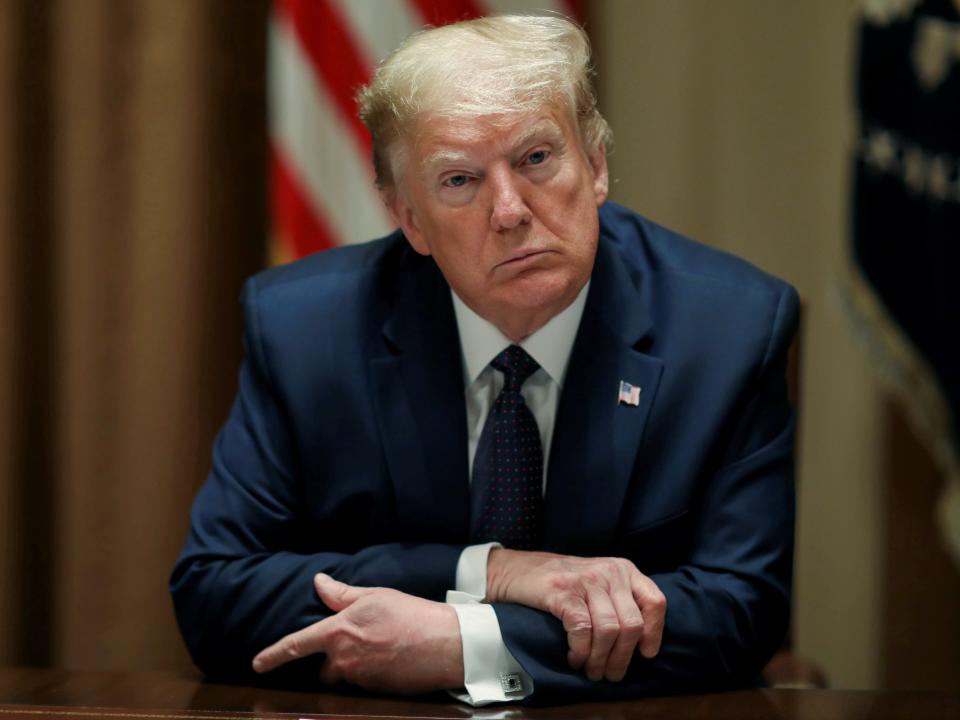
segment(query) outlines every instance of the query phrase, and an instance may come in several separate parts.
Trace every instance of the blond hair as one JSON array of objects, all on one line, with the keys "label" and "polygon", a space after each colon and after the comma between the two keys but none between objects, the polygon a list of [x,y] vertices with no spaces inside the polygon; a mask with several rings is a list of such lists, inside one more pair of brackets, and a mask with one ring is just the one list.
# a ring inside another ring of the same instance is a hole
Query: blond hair
[{"label": "blond hair", "polygon": [[506,15],[481,18],[416,32],[379,65],[370,84],[359,91],[360,117],[373,135],[373,162],[379,187],[393,188],[403,162],[403,141],[409,140],[417,119],[423,115],[455,117],[506,117],[533,112],[547,106],[569,109],[577,123],[583,147],[592,153],[602,146],[605,151],[611,140],[611,131],[596,107],[596,98],[591,80],[590,45],[585,33],[576,23],[559,16]]}]

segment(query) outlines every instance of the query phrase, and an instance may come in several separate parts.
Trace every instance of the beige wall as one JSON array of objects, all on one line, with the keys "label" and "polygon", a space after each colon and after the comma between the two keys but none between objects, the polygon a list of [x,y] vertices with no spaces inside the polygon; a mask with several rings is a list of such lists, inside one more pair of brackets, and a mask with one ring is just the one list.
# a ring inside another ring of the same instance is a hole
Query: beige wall
[{"label": "beige wall", "polygon": [[593,19],[602,106],[615,132],[615,151],[611,158],[612,198],[697,239],[736,253],[795,284],[805,301],[798,527],[794,628],[798,650],[822,663],[835,687],[876,687],[879,681],[880,495],[877,463],[879,436],[877,396],[873,380],[834,293],[845,259],[849,143],[854,129],[852,86],[856,16],[848,1],[810,0],[799,4],[761,0],[601,0]]}]

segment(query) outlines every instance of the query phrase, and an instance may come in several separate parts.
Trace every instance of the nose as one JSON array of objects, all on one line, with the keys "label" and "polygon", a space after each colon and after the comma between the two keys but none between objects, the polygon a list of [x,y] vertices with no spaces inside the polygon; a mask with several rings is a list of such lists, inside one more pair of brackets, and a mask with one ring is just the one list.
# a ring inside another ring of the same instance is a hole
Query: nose
[{"label": "nose", "polygon": [[491,227],[496,232],[506,231],[530,222],[532,214],[524,198],[520,184],[520,180],[514,174],[512,169],[503,168],[489,174],[488,179],[492,192]]}]

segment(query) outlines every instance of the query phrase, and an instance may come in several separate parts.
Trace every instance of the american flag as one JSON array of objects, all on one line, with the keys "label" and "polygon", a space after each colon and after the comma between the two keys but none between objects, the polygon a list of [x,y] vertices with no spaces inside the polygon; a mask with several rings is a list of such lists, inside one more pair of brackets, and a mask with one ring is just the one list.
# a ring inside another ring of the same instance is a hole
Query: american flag
[{"label": "american flag", "polygon": [[852,271],[848,278],[846,298],[858,331],[876,361],[886,385],[900,397],[919,437],[924,440],[945,479],[937,515],[949,548],[960,568],[960,306],[960,131],[960,0],[949,2],[862,2],[856,86],[860,137],[854,153],[852,208]]},{"label": "american flag", "polygon": [[640,396],[641,388],[621,380],[619,385],[618,404],[623,404],[631,406],[638,406]]},{"label": "american flag", "polygon": [[516,12],[555,12],[583,21],[583,0],[275,0],[270,26],[268,71],[270,126],[271,199],[273,223],[272,261],[283,262],[336,245],[361,242],[386,234],[394,228],[374,186],[370,136],[357,116],[354,94],[370,80],[375,65],[412,32],[426,25],[440,25],[486,14]]}]

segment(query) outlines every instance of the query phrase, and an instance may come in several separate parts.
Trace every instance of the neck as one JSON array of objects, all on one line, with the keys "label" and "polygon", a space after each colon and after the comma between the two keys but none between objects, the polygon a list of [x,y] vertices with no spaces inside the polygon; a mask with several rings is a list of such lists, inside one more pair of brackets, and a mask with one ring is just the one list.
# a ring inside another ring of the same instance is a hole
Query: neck
[{"label": "neck", "polygon": [[508,310],[497,317],[484,317],[513,343],[518,344],[542,328],[555,317],[563,312],[577,297],[579,293],[579,288],[578,291],[556,303],[549,306],[522,313],[515,310]]},{"label": "neck", "polygon": [[499,322],[494,319],[487,319],[493,324],[514,344],[518,344],[544,326],[556,313],[541,318],[531,319],[517,322],[517,318],[508,318],[503,322]]}]

